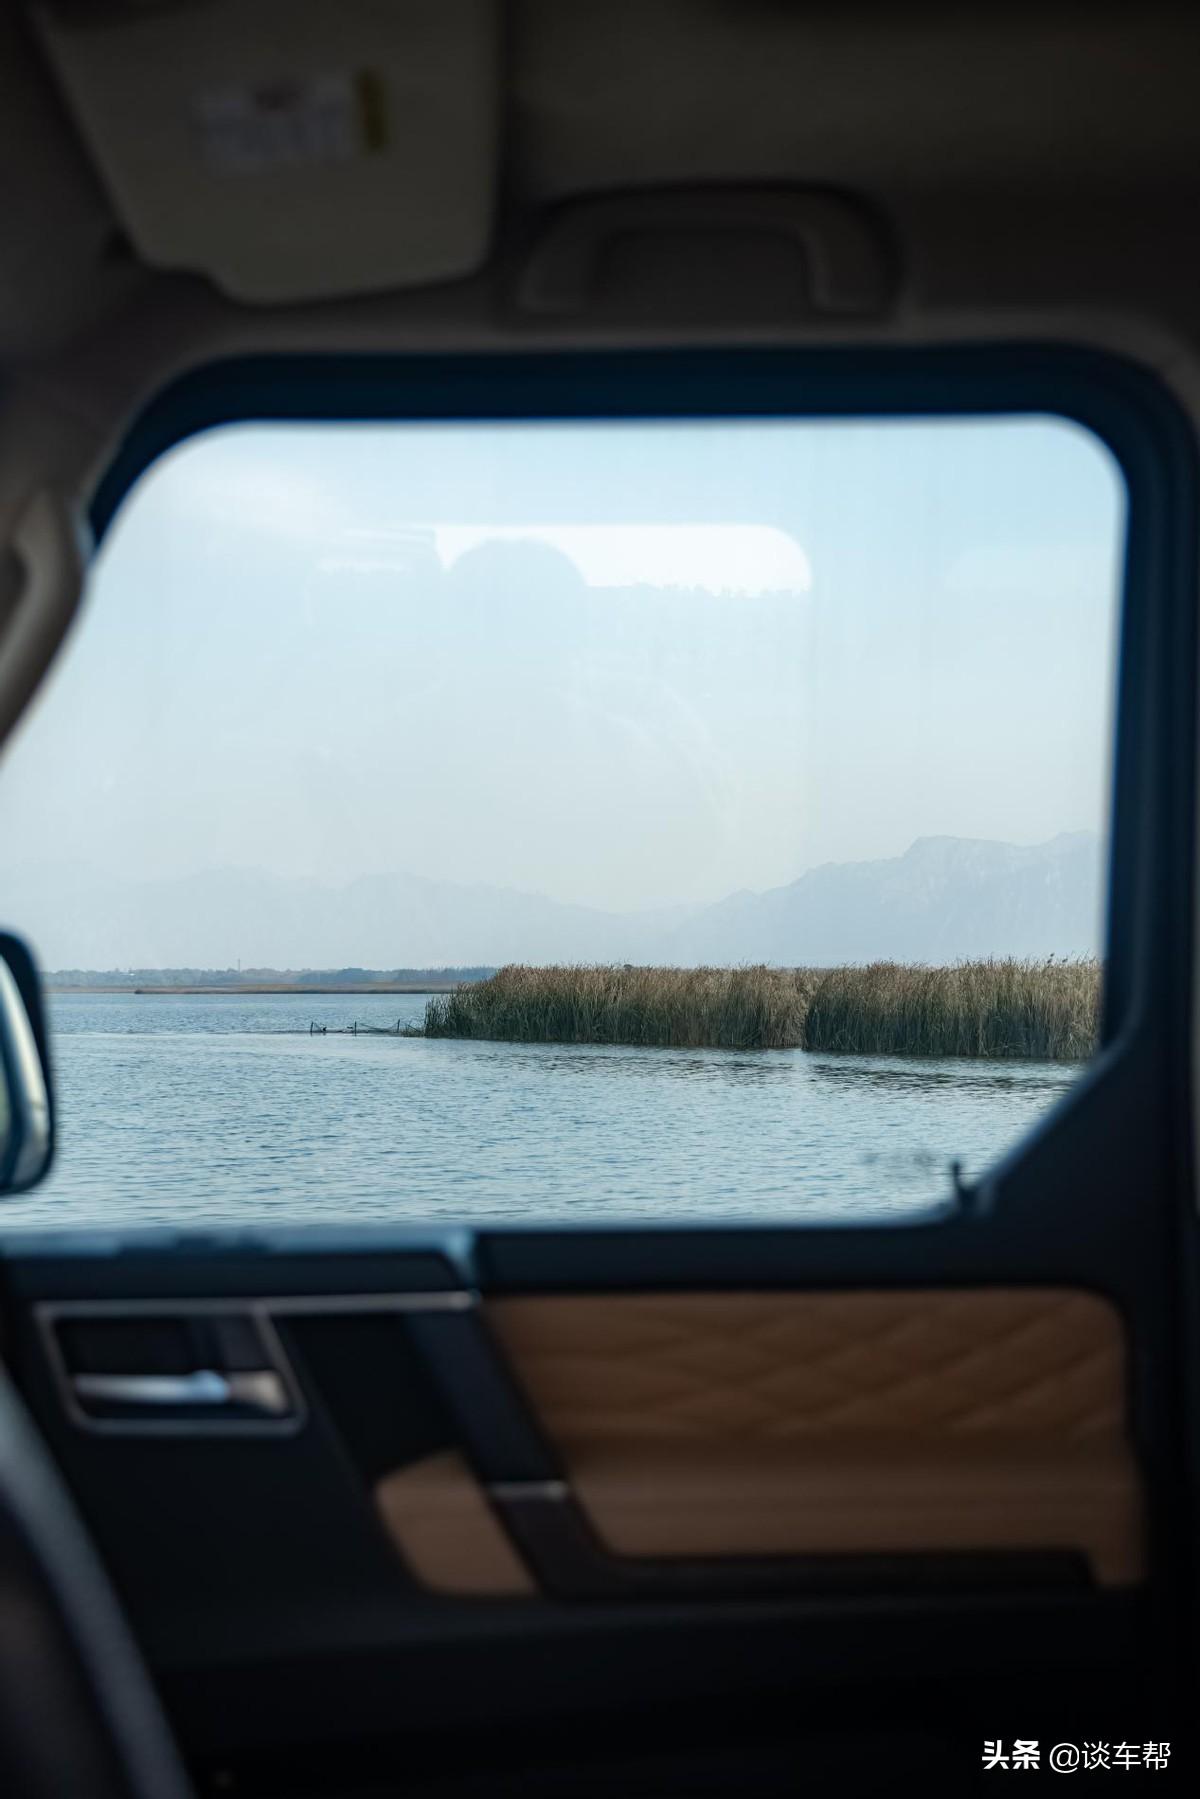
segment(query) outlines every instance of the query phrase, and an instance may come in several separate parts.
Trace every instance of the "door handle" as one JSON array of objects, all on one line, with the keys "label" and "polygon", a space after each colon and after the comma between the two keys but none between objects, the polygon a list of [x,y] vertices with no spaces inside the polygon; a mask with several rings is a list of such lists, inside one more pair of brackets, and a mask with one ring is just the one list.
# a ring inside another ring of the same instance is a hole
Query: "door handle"
[{"label": "door handle", "polygon": [[292,1409],[291,1399],[281,1376],[272,1369],[223,1373],[205,1368],[183,1375],[81,1373],[73,1376],[72,1385],[79,1401],[149,1408],[192,1408],[215,1409],[244,1408],[276,1418],[287,1415]]}]

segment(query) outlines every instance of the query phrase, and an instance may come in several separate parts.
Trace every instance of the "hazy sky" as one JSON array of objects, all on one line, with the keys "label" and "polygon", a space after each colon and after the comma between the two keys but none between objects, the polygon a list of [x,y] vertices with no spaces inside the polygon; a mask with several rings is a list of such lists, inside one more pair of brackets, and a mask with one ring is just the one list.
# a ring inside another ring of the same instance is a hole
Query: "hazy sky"
[{"label": "hazy sky", "polygon": [[1076,427],[1036,421],[927,424],[647,424],[229,428],[174,451],[135,489],[105,543],[85,613],[36,707],[0,761],[0,840],[25,892],[69,862],[84,905],[89,871],[147,881],[233,865],[342,883],[361,874],[403,869],[454,881],[496,883],[614,909],[704,899],[785,883],[818,862],[890,856],[932,833],[1036,843],[1061,831],[1102,828],[1107,801],[1112,618],[1123,532],[1123,485],[1107,453]]}]

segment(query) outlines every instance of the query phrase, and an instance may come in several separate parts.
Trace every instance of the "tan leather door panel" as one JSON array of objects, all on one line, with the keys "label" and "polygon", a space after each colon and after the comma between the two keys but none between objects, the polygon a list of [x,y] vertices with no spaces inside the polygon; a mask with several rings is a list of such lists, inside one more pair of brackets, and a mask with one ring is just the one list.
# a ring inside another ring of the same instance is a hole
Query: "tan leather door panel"
[{"label": "tan leather door panel", "polygon": [[[1125,1336],[1118,1312],[1098,1296],[1061,1288],[982,1288],[946,1291],[675,1293],[499,1299],[485,1308],[492,1331],[565,1467],[570,1488],[606,1549],[620,1558],[718,1558],[1017,1551],[1077,1551],[1101,1585],[1134,1583],[1144,1567],[1141,1484],[1128,1433]],[[441,1459],[388,1476],[378,1495],[389,1527],[421,1577],[443,1590],[527,1590],[528,1580],[462,1461]]]}]

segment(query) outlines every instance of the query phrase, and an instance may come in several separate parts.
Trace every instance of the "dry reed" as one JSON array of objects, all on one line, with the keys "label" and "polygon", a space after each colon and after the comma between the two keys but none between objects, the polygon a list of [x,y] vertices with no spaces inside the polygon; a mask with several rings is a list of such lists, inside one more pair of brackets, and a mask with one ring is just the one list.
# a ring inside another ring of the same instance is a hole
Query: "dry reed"
[{"label": "dry reed", "polygon": [[426,1036],[688,1048],[782,1049],[917,1056],[1080,1060],[1092,1053],[1098,1034],[1101,970],[1097,960],[1051,958],[1045,961],[994,959],[937,967],[883,963],[825,969],[781,969],[762,966],[693,969],[615,965],[540,967],[509,965],[490,978],[428,1001],[424,1026]]}]

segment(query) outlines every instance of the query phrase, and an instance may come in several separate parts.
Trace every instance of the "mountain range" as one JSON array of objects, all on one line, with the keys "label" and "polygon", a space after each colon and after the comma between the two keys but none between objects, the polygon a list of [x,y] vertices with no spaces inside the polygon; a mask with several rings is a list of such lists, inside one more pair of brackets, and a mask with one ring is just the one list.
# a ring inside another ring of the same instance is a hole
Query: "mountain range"
[{"label": "mountain range", "polygon": [[1096,953],[1100,933],[1101,853],[1096,835],[1077,831],[1031,846],[949,837],[921,838],[900,857],[816,866],[785,886],[762,892],[739,891],[713,904],[619,913],[573,905],[517,890],[446,882],[408,873],[370,874],[339,887],[252,870],[227,868],[159,882],[121,881],[81,864],[12,874],[0,883],[0,918],[29,937],[47,969],[254,965],[300,968],[601,960],[687,964],[755,962],[820,965],[885,958],[936,963],[984,955],[1048,956]]},{"label": "mountain range", "polygon": [[674,934],[672,959],[683,963],[761,960],[769,963],[823,965],[881,959],[935,963],[993,955],[1036,957],[1097,953],[1101,921],[1100,844],[1094,833],[1063,834],[1034,847],[939,836],[919,839],[900,857],[872,861],[820,865],[786,886],[762,893],[737,893],[685,921]]}]

